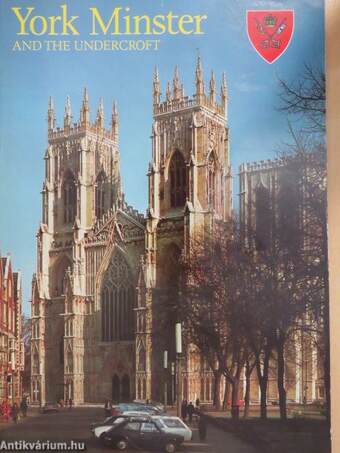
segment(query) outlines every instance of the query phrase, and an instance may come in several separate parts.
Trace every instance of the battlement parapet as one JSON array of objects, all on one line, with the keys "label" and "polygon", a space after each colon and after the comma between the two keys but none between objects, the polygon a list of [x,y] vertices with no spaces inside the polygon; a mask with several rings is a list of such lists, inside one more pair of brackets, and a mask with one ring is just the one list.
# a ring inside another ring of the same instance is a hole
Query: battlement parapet
[{"label": "battlement parapet", "polygon": [[68,127],[64,128],[57,127],[56,129],[50,129],[48,132],[48,140],[51,141],[59,139],[62,139],[66,137],[73,137],[77,136],[84,135],[89,132],[99,136],[107,139],[116,143],[116,139],[114,131],[98,127],[97,125],[88,123],[82,124],[78,123],[74,123],[73,126]]},{"label": "battlement parapet", "polygon": [[283,158],[275,158],[277,159],[272,159],[250,162],[241,164],[239,167],[239,173],[254,172],[261,171],[276,170],[274,169],[281,168],[284,164],[285,166],[285,159]]}]

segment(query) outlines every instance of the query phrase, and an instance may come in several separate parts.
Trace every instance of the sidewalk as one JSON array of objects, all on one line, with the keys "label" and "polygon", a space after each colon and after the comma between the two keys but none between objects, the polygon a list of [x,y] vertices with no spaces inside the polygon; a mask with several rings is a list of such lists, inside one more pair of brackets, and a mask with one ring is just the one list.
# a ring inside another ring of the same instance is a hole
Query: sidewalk
[{"label": "sidewalk", "polygon": [[[39,407],[31,407],[30,405],[26,418],[23,418],[21,415],[20,417],[17,424],[21,424],[24,423],[30,419],[37,416],[41,415]],[[0,431],[8,428],[15,425],[11,417],[8,422],[6,421],[1,417],[0,418]]]}]

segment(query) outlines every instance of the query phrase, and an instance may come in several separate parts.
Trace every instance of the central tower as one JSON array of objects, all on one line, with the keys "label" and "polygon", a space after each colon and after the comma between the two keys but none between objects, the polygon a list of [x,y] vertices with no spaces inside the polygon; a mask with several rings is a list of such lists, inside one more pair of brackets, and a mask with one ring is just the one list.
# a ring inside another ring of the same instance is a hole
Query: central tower
[{"label": "central tower", "polygon": [[[140,326],[147,327],[137,332],[137,371],[138,369],[138,351],[141,350],[141,357],[147,356],[145,370],[140,370],[140,389],[146,388],[146,394],[142,392],[137,397],[152,398],[158,400],[162,397],[158,383],[162,375],[162,356],[164,350],[169,350],[170,360],[174,360],[174,339],[170,336],[167,344],[161,342],[162,335],[157,336],[160,327],[157,309],[161,306],[160,299],[170,294],[173,288],[178,259],[183,250],[187,250],[194,235],[203,228],[210,228],[214,220],[227,221],[231,215],[232,204],[230,159],[229,152],[229,132],[227,122],[227,88],[225,76],[222,76],[219,97],[217,92],[215,76],[212,71],[208,89],[205,88],[201,59],[198,56],[195,74],[195,93],[191,97],[186,95],[180,77],[178,67],[175,68],[172,83],[167,82],[165,97],[161,96],[161,87],[158,69],[155,70],[153,81],[153,104],[152,157],[148,170],[149,188],[148,213],[146,240],[146,256],[144,270],[146,290],[139,292],[145,296],[140,298],[137,315],[140,319]],[[191,379],[197,380],[196,384],[184,386],[184,397],[192,397],[199,394],[200,379],[198,374]],[[186,372],[189,373],[189,355],[186,355]],[[174,332],[174,327],[169,332]]]}]

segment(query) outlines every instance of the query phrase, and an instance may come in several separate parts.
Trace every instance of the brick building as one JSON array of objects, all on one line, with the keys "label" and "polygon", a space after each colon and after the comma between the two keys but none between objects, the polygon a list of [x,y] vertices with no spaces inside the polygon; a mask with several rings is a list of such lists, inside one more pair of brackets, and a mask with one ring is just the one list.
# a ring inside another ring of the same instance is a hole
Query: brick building
[{"label": "brick building", "polygon": [[2,258],[0,254],[0,401],[7,399],[11,403],[20,400],[22,395],[23,348],[21,337],[22,294],[21,285],[21,273],[13,271],[10,254]]}]

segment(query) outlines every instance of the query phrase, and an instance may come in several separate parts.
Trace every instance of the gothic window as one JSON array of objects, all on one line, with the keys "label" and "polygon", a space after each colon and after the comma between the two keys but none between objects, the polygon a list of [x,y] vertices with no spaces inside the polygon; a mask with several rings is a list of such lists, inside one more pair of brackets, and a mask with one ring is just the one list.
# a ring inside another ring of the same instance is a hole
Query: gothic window
[{"label": "gothic window", "polygon": [[187,400],[188,400],[188,378],[185,377],[183,380],[183,398]]},{"label": "gothic window", "polygon": [[105,174],[106,173],[102,172],[98,175],[96,182],[95,191],[95,214],[97,218],[101,218],[104,213],[105,207]]},{"label": "gothic window", "polygon": [[184,159],[182,155],[179,151],[176,151],[173,156],[171,161],[170,168],[170,187],[171,203],[171,207],[180,207],[184,206],[186,200],[187,190],[187,172],[186,165]]},{"label": "gothic window", "polygon": [[50,160],[51,159],[47,158],[45,160],[45,171],[46,179],[49,180],[50,180]]},{"label": "gothic window", "polygon": [[203,378],[201,378],[200,385],[200,397],[201,401],[204,401],[205,400],[204,391],[205,390],[204,387],[205,383]]},{"label": "gothic window", "polygon": [[271,211],[269,191],[262,185],[256,189],[256,213],[255,211],[256,219],[256,248],[259,250],[265,250],[269,246],[271,235]]},{"label": "gothic window", "polygon": [[140,348],[138,356],[138,371],[145,371],[146,369],[146,353],[145,349],[143,345],[141,345]]},{"label": "gothic window", "polygon": [[36,402],[40,400],[40,383],[36,381],[33,381],[33,386],[32,384],[33,390],[33,401]]},{"label": "gothic window", "polygon": [[34,316],[39,316],[39,302],[34,302],[33,305],[33,312]]},{"label": "gothic window", "polygon": [[279,185],[280,186],[277,197],[278,211],[278,217],[277,234],[279,239],[280,247],[283,249],[297,250],[300,245],[300,237],[301,233],[300,226],[300,209],[301,203],[299,185],[296,172],[288,167],[288,168],[284,170],[280,176]]},{"label": "gothic window", "polygon": [[209,156],[208,163],[208,204],[210,208],[215,209],[217,208],[217,171],[216,164],[213,152],[211,152]]},{"label": "gothic window", "polygon": [[64,221],[66,224],[74,221],[76,213],[76,187],[74,178],[73,173],[69,172],[66,177],[64,181],[63,188],[64,210]]},{"label": "gothic window", "polygon": [[210,399],[210,381],[208,378],[206,381],[206,401],[209,401]]},{"label": "gothic window", "polygon": [[104,277],[101,295],[102,303],[102,340],[107,342],[120,341],[129,341],[133,340],[134,330],[134,288],[130,272],[127,264],[120,252],[114,254]]},{"label": "gothic window", "polygon": [[35,351],[33,355],[33,360],[32,373],[35,374],[39,374],[39,356],[37,351]]},{"label": "gothic window", "polygon": [[44,191],[43,194],[43,223],[47,224],[48,222],[48,197],[46,191]]},{"label": "gothic window", "polygon": [[72,313],[73,311],[72,303],[72,299],[70,296],[67,301],[67,311],[68,313]]},{"label": "gothic window", "polygon": [[55,156],[54,161],[54,178],[56,182],[58,179],[58,158],[59,157]]},{"label": "gothic window", "polygon": [[67,269],[71,268],[71,262],[68,257],[64,255],[60,260],[58,260],[55,266],[53,266],[51,274],[51,286],[50,290],[54,297],[62,296],[65,292],[64,284],[65,280],[65,276]]},{"label": "gothic window", "polygon": [[69,348],[67,352],[66,359],[66,373],[73,373],[73,354],[71,349]]},{"label": "gothic window", "polygon": [[142,390],[142,399],[146,399],[146,380],[144,377],[143,381]]},{"label": "gothic window", "polygon": [[64,340],[62,336],[61,339],[59,343],[59,360],[60,364],[64,364]]}]

